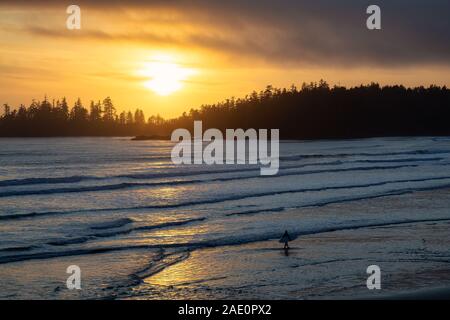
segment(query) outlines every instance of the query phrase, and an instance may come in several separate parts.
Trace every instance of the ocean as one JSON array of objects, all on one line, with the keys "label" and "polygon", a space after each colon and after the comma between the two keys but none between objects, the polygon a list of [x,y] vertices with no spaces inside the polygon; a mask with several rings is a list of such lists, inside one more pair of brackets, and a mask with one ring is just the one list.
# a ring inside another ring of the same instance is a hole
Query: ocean
[{"label": "ocean", "polygon": [[[342,265],[327,268],[337,283],[330,289],[330,281],[319,271],[307,278],[308,286],[302,286],[301,272],[312,268],[326,256],[326,261],[342,260],[331,242],[326,244],[328,251],[316,251],[315,255],[303,254],[294,246],[291,257],[279,253],[283,245],[277,242],[286,229],[295,239],[316,239],[307,248],[325,248],[316,244],[336,232],[346,237],[384,232],[391,227],[409,226],[403,240],[416,231],[433,237],[430,227],[423,229],[424,224],[442,228],[443,241],[450,241],[447,225],[450,220],[450,199],[446,195],[450,189],[450,137],[402,137],[347,140],[280,141],[280,170],[276,176],[261,176],[259,165],[173,165],[169,154],[174,144],[169,141],[132,141],[127,138],[5,138],[0,140],[0,299],[6,299],[187,298],[300,298],[304,296],[325,297],[333,290],[352,281],[342,273]],[[422,254],[420,264],[447,265],[450,258],[449,246],[433,247],[432,257],[421,252],[409,253],[408,242],[394,248],[379,242],[393,254]],[[66,286],[66,268],[71,265],[79,265],[82,277],[81,290],[68,290]],[[348,244],[339,249],[348,261],[361,261],[363,254]],[[294,278],[282,271],[284,267],[297,270]],[[265,252],[275,252],[276,263],[269,254],[256,255]],[[400,270],[404,265],[392,263],[391,268]],[[403,200],[404,204],[395,206],[393,202]],[[439,195],[430,202],[430,195]],[[244,255],[238,248],[247,248]],[[363,263],[376,260],[373,256]]]}]

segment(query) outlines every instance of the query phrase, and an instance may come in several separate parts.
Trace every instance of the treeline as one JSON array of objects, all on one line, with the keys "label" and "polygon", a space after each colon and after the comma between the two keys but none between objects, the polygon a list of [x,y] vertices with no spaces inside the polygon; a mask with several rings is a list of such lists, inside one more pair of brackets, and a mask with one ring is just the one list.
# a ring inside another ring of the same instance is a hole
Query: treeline
[{"label": "treeline", "polygon": [[376,83],[349,88],[338,86],[330,87],[328,83],[322,80],[317,83],[303,84],[299,89],[294,85],[289,88],[279,89],[268,85],[265,90],[253,93],[241,99],[232,98],[217,104],[204,105],[199,109],[194,109],[178,118],[165,122],[161,132],[170,132],[175,128],[192,128],[194,120],[203,120],[203,128],[217,128],[223,131],[227,128],[268,128],[279,128],[281,138],[290,139],[360,138],[364,137],[385,136],[446,135],[450,135],[450,89],[438,86],[407,88],[401,85],[387,86],[382,87]]},{"label": "treeline", "polygon": [[146,133],[148,123],[156,123],[164,121],[160,116],[152,117],[146,120],[143,110],[137,109],[133,112],[122,112],[118,114],[110,96],[101,101],[95,102],[91,101],[89,109],[85,108],[79,98],[70,109],[65,98],[51,103],[46,98],[42,101],[35,101],[34,99],[28,108],[23,105],[13,110],[8,104],[4,104],[4,109],[3,116],[0,120],[0,136],[8,136],[12,137],[31,136],[128,136]]},{"label": "treeline", "polygon": [[331,87],[323,80],[317,83],[304,84],[299,88],[293,86],[281,89],[268,86],[263,90],[238,99],[232,98],[216,104],[204,105],[197,109],[192,109],[178,118],[165,120],[158,116],[153,116],[146,120],[142,111],[137,109],[134,114],[127,111],[117,115],[110,98],[106,98],[102,103],[91,103],[90,110],[85,109],[79,99],[70,112],[64,100],[51,104],[46,99],[42,102],[33,102],[29,109],[22,106],[13,112],[9,106],[5,106],[5,114],[0,120],[0,136],[27,136],[104,135],[108,136],[145,135],[169,136],[174,129],[185,128],[192,130],[194,120],[202,120],[204,131],[208,128],[217,128],[223,131],[228,128],[255,128],[280,129],[280,136],[285,139],[350,138],[382,136],[450,135],[450,89],[437,86],[409,88],[399,85],[381,87],[376,83],[349,88],[338,86]]}]

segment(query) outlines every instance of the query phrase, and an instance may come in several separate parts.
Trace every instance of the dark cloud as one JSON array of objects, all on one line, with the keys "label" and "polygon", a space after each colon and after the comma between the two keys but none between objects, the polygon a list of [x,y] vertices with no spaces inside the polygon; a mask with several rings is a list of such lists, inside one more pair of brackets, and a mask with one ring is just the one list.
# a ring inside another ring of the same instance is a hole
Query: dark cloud
[{"label": "dark cloud", "polygon": [[[217,50],[231,55],[255,57],[274,63],[283,63],[299,65],[366,66],[398,67],[414,65],[450,65],[450,1],[446,0],[381,0],[377,1],[351,0],[332,1],[320,0],[309,1],[295,0],[281,0],[277,1],[259,0],[198,1],[176,0],[139,1],[133,0],[125,2],[107,0],[102,1],[75,1],[79,5],[104,11],[136,8],[149,10],[162,8],[174,10],[180,13],[185,22],[198,27],[196,32],[187,33],[180,37],[159,34],[157,30],[151,31],[133,31],[83,30],[79,36],[86,38],[146,42],[150,45],[156,44],[182,46],[188,45],[208,49]],[[382,31],[371,31],[366,28],[366,8],[371,4],[378,4],[382,10]],[[43,36],[52,37],[59,37],[62,31],[50,30],[43,27],[32,27],[26,31]],[[30,1],[0,1],[1,4],[30,6]],[[61,1],[41,1],[41,6],[61,6]]]}]

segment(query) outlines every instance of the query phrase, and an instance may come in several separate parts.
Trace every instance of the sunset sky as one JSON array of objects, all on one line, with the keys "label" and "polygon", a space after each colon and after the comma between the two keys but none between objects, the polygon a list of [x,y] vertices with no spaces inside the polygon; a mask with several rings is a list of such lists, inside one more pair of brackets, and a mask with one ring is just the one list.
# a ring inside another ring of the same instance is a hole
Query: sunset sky
[{"label": "sunset sky", "polygon": [[[118,1],[75,1],[71,4],[60,1],[40,1],[39,5],[29,1],[0,1],[0,104],[7,103],[15,107],[20,103],[29,104],[32,98],[41,99],[46,95],[51,99],[66,96],[71,104],[79,96],[87,107],[89,101],[111,96],[118,110],[142,108],[147,116],[158,113],[165,117],[174,117],[191,108],[219,101],[232,96],[239,97],[270,84],[279,87],[324,79],[332,84],[353,85],[375,81],[384,84],[400,83],[408,86],[436,84],[450,86],[450,2],[446,0],[423,1],[417,0],[376,1],[382,10],[382,30],[372,32],[366,28],[366,8],[372,2],[355,0],[333,1],[287,1],[233,1],[135,1],[120,5]],[[81,30],[67,30],[66,25],[66,7],[74,3],[81,7]]]}]

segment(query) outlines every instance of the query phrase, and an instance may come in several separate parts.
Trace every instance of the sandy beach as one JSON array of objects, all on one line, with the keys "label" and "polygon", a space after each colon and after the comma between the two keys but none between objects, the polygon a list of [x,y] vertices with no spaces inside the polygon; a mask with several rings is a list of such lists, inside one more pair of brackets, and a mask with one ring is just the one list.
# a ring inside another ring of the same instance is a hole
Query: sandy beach
[{"label": "sandy beach", "polygon": [[[260,242],[235,246],[202,249],[191,252],[188,258],[161,271],[145,279],[143,284],[134,289],[135,298],[144,299],[205,299],[209,298],[232,299],[411,299],[448,299],[450,284],[450,221],[423,221],[334,231],[302,236],[291,242],[288,256],[277,240]],[[424,208],[433,208],[432,202],[437,203],[445,198],[450,198],[449,189],[438,192],[425,192],[399,197],[386,197],[381,202],[385,203],[384,215],[395,214],[396,209],[414,209],[418,200]],[[380,266],[382,274],[382,290],[368,290],[366,286],[367,277],[366,270],[368,266],[374,264]],[[355,204],[345,204],[331,205],[321,209],[323,215],[328,211],[343,214]],[[374,213],[380,211],[380,199],[366,201],[365,205]],[[289,213],[292,214],[308,214],[308,209]]]}]

